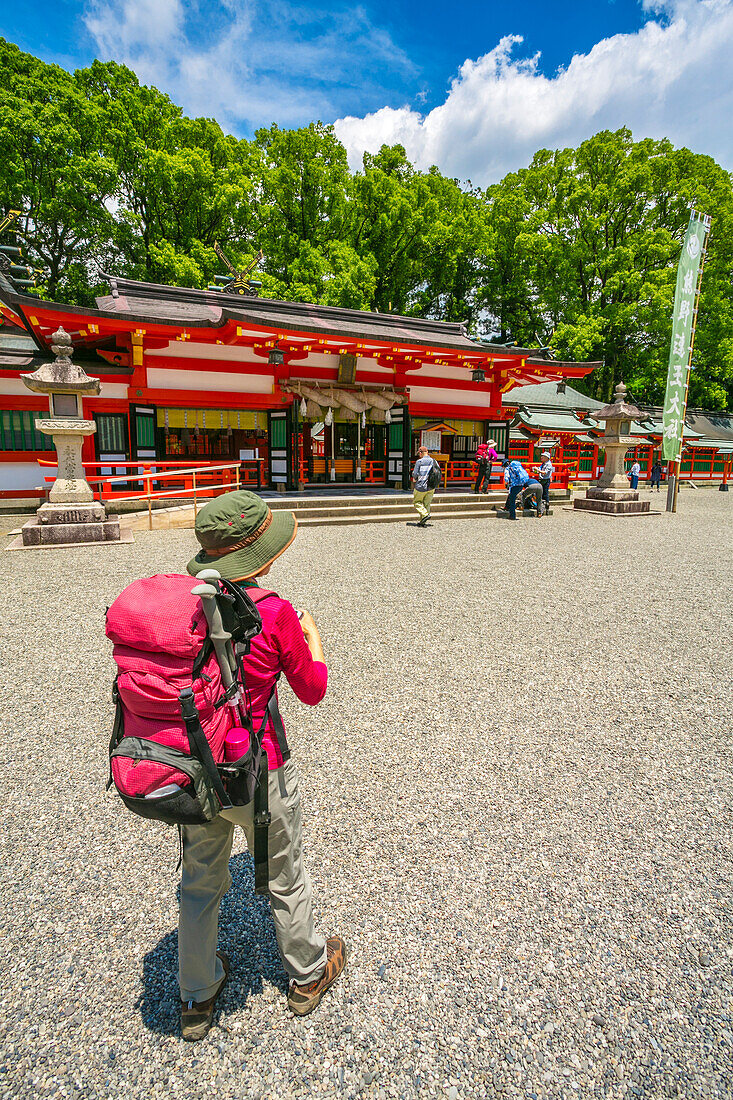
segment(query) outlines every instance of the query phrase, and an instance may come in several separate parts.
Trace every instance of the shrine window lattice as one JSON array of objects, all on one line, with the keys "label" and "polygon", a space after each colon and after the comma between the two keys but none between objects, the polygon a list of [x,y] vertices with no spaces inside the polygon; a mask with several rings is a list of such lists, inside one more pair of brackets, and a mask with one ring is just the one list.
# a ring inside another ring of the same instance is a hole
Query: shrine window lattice
[{"label": "shrine window lattice", "polygon": [[1,410],[0,415],[0,451],[9,452],[34,451],[54,451],[54,446],[52,438],[40,432],[35,425],[36,420],[46,418],[49,414],[33,411],[19,411]]}]

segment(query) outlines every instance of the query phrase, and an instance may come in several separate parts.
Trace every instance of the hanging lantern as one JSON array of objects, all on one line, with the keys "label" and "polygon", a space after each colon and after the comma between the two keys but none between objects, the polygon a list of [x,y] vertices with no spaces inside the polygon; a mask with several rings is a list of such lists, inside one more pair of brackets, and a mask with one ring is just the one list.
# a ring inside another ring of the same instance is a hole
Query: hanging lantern
[{"label": "hanging lantern", "polygon": [[282,350],[275,346],[270,351],[268,355],[268,364],[272,366],[283,366],[284,362],[284,355]]},{"label": "hanging lantern", "polygon": [[302,419],[307,419],[307,402],[303,396],[300,403],[299,408],[300,415]]},{"label": "hanging lantern", "polygon": [[333,417],[331,408],[329,407],[327,410],[326,415],[323,423],[327,426],[331,426],[333,422]]},{"label": "hanging lantern", "polygon": [[564,394],[566,391],[566,383],[565,379],[561,379],[557,384],[556,390],[557,394]]},{"label": "hanging lantern", "polygon": [[476,383],[481,383],[485,382],[485,371],[480,367],[476,367],[472,372],[472,381]]}]

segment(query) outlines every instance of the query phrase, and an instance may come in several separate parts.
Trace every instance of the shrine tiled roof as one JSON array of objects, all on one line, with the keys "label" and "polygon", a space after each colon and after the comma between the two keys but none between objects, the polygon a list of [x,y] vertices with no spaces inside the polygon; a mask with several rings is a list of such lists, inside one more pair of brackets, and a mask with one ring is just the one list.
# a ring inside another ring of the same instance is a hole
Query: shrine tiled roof
[{"label": "shrine tiled roof", "polygon": [[566,383],[565,392],[557,392],[557,382],[550,381],[541,384],[517,386],[503,394],[502,401],[504,406],[512,407],[521,405],[541,407],[558,411],[578,409],[593,411],[603,407],[603,403],[584,394]]},{"label": "shrine tiled roof", "polygon": [[733,444],[733,414],[726,412],[718,412],[696,409],[690,409],[686,421],[703,438],[720,443],[722,447],[727,443]]},{"label": "shrine tiled roof", "polygon": [[595,421],[583,421],[571,411],[566,412],[550,411],[540,408],[527,408],[523,407],[518,411],[516,419],[531,429],[544,431],[569,432],[574,434],[583,433],[598,426]]},{"label": "shrine tiled roof", "polygon": [[229,318],[239,324],[341,336],[350,339],[392,341],[450,348],[469,354],[485,355],[488,348],[469,337],[464,323],[378,313],[315,304],[227,294],[222,292],[174,287],[106,276],[110,285],[111,294],[97,298],[97,306],[101,311],[133,316],[137,319],[166,324],[175,323],[193,327],[222,325]]},{"label": "shrine tiled roof", "polygon": [[3,326],[0,330],[0,369],[34,369],[44,361],[45,357],[39,354],[35,341],[26,333],[9,326]]}]

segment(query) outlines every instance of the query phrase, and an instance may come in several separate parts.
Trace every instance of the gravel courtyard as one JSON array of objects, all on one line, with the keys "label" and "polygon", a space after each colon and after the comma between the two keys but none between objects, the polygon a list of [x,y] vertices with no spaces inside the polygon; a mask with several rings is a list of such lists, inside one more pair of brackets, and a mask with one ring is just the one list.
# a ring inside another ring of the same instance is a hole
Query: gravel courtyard
[{"label": "gravel courtyard", "polygon": [[142,533],[131,546],[6,554],[0,608],[0,781],[3,793],[0,948],[5,976],[0,997],[0,1097],[188,1098],[391,1097],[730,1097],[733,1093],[733,704],[731,656],[733,493],[683,491],[678,515],[623,520],[559,510],[544,521],[444,520],[425,530],[391,524],[304,530],[274,567],[267,584],[315,614],[330,667],[329,692],[320,708],[303,708],[285,686],[280,699],[302,780],[306,853],[320,926],[343,935],[350,955],[346,973],[314,1014],[302,1021],[290,1017],[267,901],[253,896],[251,863],[239,832],[231,864],[234,885],[222,904],[220,940],[234,964],[215,1027],[204,1042],[185,1045],[178,1035],[176,831],[134,818],[105,786],[112,661],[104,633],[104,609],[130,580],[156,572],[183,572],[193,544],[192,532]]}]

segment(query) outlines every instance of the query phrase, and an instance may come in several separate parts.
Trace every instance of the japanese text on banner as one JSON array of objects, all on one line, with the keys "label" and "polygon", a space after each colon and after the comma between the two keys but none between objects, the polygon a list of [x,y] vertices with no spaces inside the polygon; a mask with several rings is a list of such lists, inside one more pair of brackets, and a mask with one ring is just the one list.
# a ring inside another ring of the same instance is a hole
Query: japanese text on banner
[{"label": "japanese text on banner", "polygon": [[686,234],[678,267],[667,383],[663,412],[663,428],[662,453],[665,460],[676,460],[680,451],[680,443],[683,431],[690,346],[695,324],[695,302],[700,264],[709,223],[707,219],[693,213]]}]

